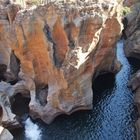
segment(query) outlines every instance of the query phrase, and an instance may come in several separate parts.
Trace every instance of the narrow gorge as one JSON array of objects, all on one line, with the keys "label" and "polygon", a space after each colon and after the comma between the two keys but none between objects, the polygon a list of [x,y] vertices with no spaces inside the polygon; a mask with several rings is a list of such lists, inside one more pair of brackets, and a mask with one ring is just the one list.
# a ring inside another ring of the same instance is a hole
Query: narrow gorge
[{"label": "narrow gorge", "polygon": [[[108,1],[99,0],[95,1],[90,0],[84,1],[80,0],[76,1],[52,1],[36,6],[24,6],[27,2],[22,5],[15,2],[2,0],[0,10],[0,121],[2,128],[0,131],[0,139],[5,140],[22,140],[26,139],[33,140],[54,140],[58,139],[63,140],[104,140],[136,140],[135,122],[137,118],[137,113],[134,103],[134,95],[130,89],[136,90],[138,84],[135,85],[135,77],[130,80],[132,74],[136,72],[140,67],[139,60],[139,54],[132,48],[132,40],[138,34],[133,33],[136,24],[130,15],[124,16],[128,20],[127,27],[123,30],[122,18],[121,14],[122,4],[126,5],[133,6],[132,2],[128,1],[124,2],[116,0]],[[125,35],[125,39],[121,39],[122,31]],[[138,78],[139,73],[134,75]],[[138,49],[140,45],[136,45]]]}]

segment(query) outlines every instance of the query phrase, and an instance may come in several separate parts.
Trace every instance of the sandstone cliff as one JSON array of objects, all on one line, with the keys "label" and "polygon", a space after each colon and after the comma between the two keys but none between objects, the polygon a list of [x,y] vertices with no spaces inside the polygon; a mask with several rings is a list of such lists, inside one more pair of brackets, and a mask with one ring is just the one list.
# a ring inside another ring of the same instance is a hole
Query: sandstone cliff
[{"label": "sandstone cliff", "polygon": [[49,123],[57,116],[61,114],[70,114],[75,111],[80,110],[87,110],[92,109],[92,100],[94,94],[92,90],[92,78],[102,73],[109,72],[115,73],[118,69],[120,65],[117,61],[115,52],[116,48],[116,42],[121,32],[121,26],[117,12],[118,5],[116,1],[107,1],[89,2],[70,3],[71,5],[65,3],[51,4],[36,7],[24,10],[20,10],[19,5],[9,5],[5,8],[0,8],[0,74],[0,87],[2,87],[0,91],[0,106],[1,104],[3,115],[1,112],[2,123],[5,124],[5,117],[7,120],[12,120],[13,124],[18,124],[14,121],[15,116],[11,110],[11,98],[20,93],[24,96],[30,96],[31,99],[29,104],[30,114],[33,118],[41,118],[44,122]]}]

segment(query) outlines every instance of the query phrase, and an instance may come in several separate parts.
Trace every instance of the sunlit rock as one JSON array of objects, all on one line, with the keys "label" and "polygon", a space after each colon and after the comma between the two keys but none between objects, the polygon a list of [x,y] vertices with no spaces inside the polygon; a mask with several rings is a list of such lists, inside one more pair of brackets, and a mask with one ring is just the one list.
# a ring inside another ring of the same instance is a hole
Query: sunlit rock
[{"label": "sunlit rock", "polygon": [[0,140],[13,140],[13,137],[11,133],[6,129],[1,126],[0,127]]},{"label": "sunlit rock", "polygon": [[[70,114],[78,110],[88,110],[92,109],[92,101],[93,97],[92,86],[92,79],[93,75],[96,76],[102,73],[110,72],[115,73],[119,69],[120,65],[116,58],[116,43],[121,32],[121,26],[120,19],[117,13],[118,2],[114,1],[99,1],[96,3],[90,2],[71,3],[71,5],[63,4],[50,4],[36,7],[26,10],[19,11],[11,21],[8,19],[4,19],[4,21],[0,21],[0,29],[2,37],[2,45],[13,51],[18,61],[17,66],[20,66],[20,70],[16,69],[17,82],[12,85],[14,91],[13,95],[21,92],[24,96],[24,89],[29,91],[31,100],[29,104],[30,110],[30,115],[34,118],[41,118],[44,122],[49,123],[57,116],[61,114]],[[6,64],[8,68],[10,60],[8,53],[8,58]],[[11,69],[9,66],[9,70],[11,73]]]}]

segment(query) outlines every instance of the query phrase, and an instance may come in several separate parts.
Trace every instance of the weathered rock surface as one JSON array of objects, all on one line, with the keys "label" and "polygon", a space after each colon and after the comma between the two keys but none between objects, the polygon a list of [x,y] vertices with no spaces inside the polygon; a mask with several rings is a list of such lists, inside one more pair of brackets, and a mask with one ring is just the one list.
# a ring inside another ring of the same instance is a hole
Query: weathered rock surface
[{"label": "weathered rock surface", "polygon": [[124,0],[123,3],[124,6],[126,6],[130,7],[134,5],[138,0]]},{"label": "weathered rock surface", "polygon": [[0,105],[1,109],[0,116],[0,121],[2,125],[6,128],[7,128],[11,129],[16,128],[21,126],[18,121],[15,114],[12,113],[11,107],[11,103],[9,99],[14,95],[15,92],[16,94],[16,89],[18,88],[14,87],[16,88],[12,87],[9,83],[4,82],[0,82]]},{"label": "weathered rock surface", "polygon": [[[140,11],[139,6],[140,8],[140,3],[135,1],[135,3],[133,0],[131,7],[131,13],[126,16],[127,20],[127,27],[125,32],[127,37],[125,44],[125,53],[127,57],[137,58],[140,61],[140,29],[139,23],[140,21]],[[138,72],[134,74],[129,84],[129,85],[132,89],[134,91],[135,95],[134,101],[137,107],[138,111],[138,119],[136,123],[137,135],[137,140],[140,140],[140,69]]]},{"label": "weathered rock surface", "polygon": [[[13,85],[8,85],[13,91],[9,93],[5,88],[1,92],[5,94],[10,98],[19,93],[25,94],[29,91],[31,100],[29,104],[30,110],[30,115],[34,118],[41,118],[44,122],[49,123],[57,116],[61,114],[70,114],[74,111],[92,109],[92,101],[93,97],[92,86],[92,77],[107,72],[115,73],[119,69],[120,65],[116,58],[115,49],[116,42],[121,32],[121,26],[117,12],[118,5],[116,1],[100,1],[95,3],[91,2],[80,2],[80,4],[74,3],[69,6],[68,4],[50,4],[27,10],[22,10],[17,13],[16,16],[12,16],[11,21],[5,12],[4,14],[6,18],[0,18],[0,70],[2,73],[1,80],[11,83]],[[14,61],[10,58],[14,57]],[[5,107],[1,107],[5,110]],[[9,110],[11,114],[10,108]]]},{"label": "weathered rock surface", "polygon": [[129,85],[132,89],[134,91],[135,95],[134,101],[137,107],[138,111],[138,119],[136,123],[137,135],[137,140],[140,140],[140,69],[138,72],[134,74],[129,84]]},{"label": "weathered rock surface", "polygon": [[140,18],[140,8],[139,10],[140,3],[138,3],[134,4],[132,7],[131,5],[131,10],[132,12],[126,16],[127,20],[126,19],[127,24],[127,28],[125,32],[125,33],[127,37],[127,39],[125,45],[125,52],[127,57],[132,57],[140,59],[140,38],[139,40],[140,30],[139,24]]},{"label": "weathered rock surface", "polygon": [[13,137],[10,132],[6,129],[0,126],[0,140],[13,140]]}]

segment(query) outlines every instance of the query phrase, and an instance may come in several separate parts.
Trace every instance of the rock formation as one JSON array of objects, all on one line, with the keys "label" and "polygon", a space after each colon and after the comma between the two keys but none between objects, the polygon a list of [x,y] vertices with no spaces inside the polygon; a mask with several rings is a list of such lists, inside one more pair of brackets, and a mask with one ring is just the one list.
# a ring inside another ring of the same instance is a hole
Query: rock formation
[{"label": "rock formation", "polygon": [[135,4],[131,6],[131,10],[132,12],[126,16],[127,22],[126,20],[127,24],[127,28],[125,32],[125,33],[127,37],[127,39],[125,43],[125,52],[127,57],[132,57],[140,59],[140,38],[139,40],[140,30],[139,24],[140,18],[140,8],[139,10],[140,3],[135,3]]},{"label": "rock formation", "polygon": [[0,126],[0,140],[13,140],[13,136],[11,134],[8,130],[3,128],[3,127]]},{"label": "rock formation", "polygon": [[135,96],[134,101],[137,107],[138,113],[138,119],[136,123],[137,135],[137,140],[139,140],[140,138],[140,69],[138,72],[134,74],[130,82],[129,81],[129,85],[134,92],[135,92]]},{"label": "rock formation", "polygon": [[133,6],[137,1],[138,0],[123,0],[123,5],[129,7]]},{"label": "rock formation", "polygon": [[[130,58],[128,57],[137,58],[140,62],[140,37],[139,39],[140,33],[140,28],[139,24],[140,20],[140,2],[134,2],[133,0],[131,1],[130,2],[132,4],[128,5],[131,6],[131,13],[130,13],[126,16],[127,22],[127,27],[125,33],[127,37],[126,41],[125,42],[125,53],[128,58]],[[138,119],[136,123],[137,135],[137,140],[139,140],[140,138],[140,69],[138,72],[133,75],[131,80],[129,84],[129,85],[132,89],[134,91],[135,95],[134,101],[137,107],[138,111]],[[128,4],[129,3],[129,0],[128,0]]]},{"label": "rock formation", "polygon": [[[50,4],[36,7],[21,11],[19,5],[8,5],[7,8],[0,8],[0,72],[1,73],[0,78],[1,81],[0,86],[4,87],[1,91],[1,98],[5,95],[4,102],[0,101],[4,113],[7,109],[11,115],[10,117],[14,118],[10,105],[10,99],[20,92],[23,96],[30,96],[31,99],[29,104],[30,114],[33,118],[41,118],[44,122],[49,123],[57,116],[61,114],[70,114],[75,111],[80,110],[88,110],[92,109],[92,101],[93,97],[92,86],[92,78],[97,76],[102,73],[110,72],[114,73],[119,69],[120,65],[116,58],[115,49],[116,51],[116,43],[121,31],[121,25],[117,11],[118,5],[116,1],[108,1],[110,0],[95,2],[85,2],[79,1],[79,3],[71,3],[71,5],[64,3]],[[5,100],[7,105],[5,107]],[[15,7],[10,9],[11,6]]]}]

